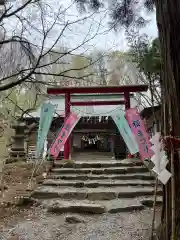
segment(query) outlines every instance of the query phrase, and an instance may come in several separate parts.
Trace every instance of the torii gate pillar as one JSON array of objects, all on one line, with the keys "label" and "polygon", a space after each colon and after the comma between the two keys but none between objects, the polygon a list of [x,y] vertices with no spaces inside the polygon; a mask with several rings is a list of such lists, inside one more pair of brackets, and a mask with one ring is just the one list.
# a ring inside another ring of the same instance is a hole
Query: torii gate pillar
[{"label": "torii gate pillar", "polygon": [[130,107],[130,93],[128,92],[124,92],[124,96],[125,106],[125,110],[128,110]]}]

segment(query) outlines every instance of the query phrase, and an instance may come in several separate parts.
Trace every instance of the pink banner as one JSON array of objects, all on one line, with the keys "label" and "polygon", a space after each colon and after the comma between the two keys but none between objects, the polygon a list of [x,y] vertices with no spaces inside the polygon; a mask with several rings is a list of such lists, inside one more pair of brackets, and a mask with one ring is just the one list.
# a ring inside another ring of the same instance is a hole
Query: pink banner
[{"label": "pink banner", "polygon": [[59,153],[63,147],[65,143],[72,131],[75,126],[79,120],[80,118],[74,113],[70,113],[69,117],[67,118],[58,135],[56,139],[52,145],[51,144],[50,150],[50,154],[56,158],[58,157]]},{"label": "pink banner", "polygon": [[151,145],[151,144],[149,140],[149,135],[146,130],[144,123],[139,114],[136,108],[131,108],[126,111],[126,118],[131,128],[133,133],[135,136],[138,143],[140,155],[141,155],[141,159],[143,160],[146,158],[151,158],[153,155],[153,151],[150,149]]}]

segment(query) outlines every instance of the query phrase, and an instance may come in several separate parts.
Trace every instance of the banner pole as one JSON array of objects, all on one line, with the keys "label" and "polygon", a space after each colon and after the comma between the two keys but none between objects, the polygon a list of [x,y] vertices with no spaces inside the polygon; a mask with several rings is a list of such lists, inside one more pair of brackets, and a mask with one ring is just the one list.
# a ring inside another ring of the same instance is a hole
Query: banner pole
[{"label": "banner pole", "polygon": [[[127,92],[124,92],[124,96],[125,108],[125,113],[130,107],[130,96],[129,92],[125,91]],[[128,149],[126,146],[126,158],[129,158],[130,154]]]},{"label": "banner pole", "polygon": [[[65,95],[65,117],[64,122],[65,124],[66,120],[68,117],[71,111],[70,106],[71,108],[70,103],[71,97],[69,92],[66,92]],[[64,146],[64,159],[67,160],[69,159],[70,149],[70,140],[71,134],[66,141],[65,145]]]}]

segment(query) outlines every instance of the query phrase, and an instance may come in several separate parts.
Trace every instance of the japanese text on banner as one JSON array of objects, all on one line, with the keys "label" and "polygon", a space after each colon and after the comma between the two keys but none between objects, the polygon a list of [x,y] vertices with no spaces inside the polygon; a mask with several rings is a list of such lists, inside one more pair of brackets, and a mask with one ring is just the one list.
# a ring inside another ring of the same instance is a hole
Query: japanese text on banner
[{"label": "japanese text on banner", "polygon": [[63,147],[68,138],[72,131],[75,126],[79,120],[80,118],[77,114],[73,113],[71,113],[66,120],[64,124],[59,132],[58,136],[57,137],[53,144],[51,145],[50,150],[50,154],[56,158],[58,157],[59,153]]},{"label": "japanese text on banner", "polygon": [[139,150],[137,142],[134,135],[133,134],[131,128],[129,126],[127,121],[124,116],[124,114],[122,111],[113,116],[112,117],[117,126],[119,131],[120,131],[121,135],[123,138],[131,154],[135,154],[135,153],[139,152]]},{"label": "japanese text on banner", "polygon": [[144,122],[142,121],[140,116],[136,108],[131,108],[133,109],[128,109],[126,112],[126,118],[137,140],[139,146],[139,150],[142,160],[146,159],[147,158],[151,158],[153,154],[153,152],[151,149],[151,144],[149,140],[149,136],[145,128]]}]

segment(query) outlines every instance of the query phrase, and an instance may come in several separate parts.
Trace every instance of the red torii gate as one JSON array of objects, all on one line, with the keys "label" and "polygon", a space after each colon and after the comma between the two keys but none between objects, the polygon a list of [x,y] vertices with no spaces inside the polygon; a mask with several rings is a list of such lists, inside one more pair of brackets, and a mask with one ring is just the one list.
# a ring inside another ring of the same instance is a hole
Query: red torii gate
[{"label": "red torii gate", "polygon": [[[129,109],[130,107],[130,93],[139,92],[146,92],[148,89],[148,85],[124,85],[122,86],[103,86],[83,87],[77,87],[79,88],[71,87],[65,87],[59,88],[61,87],[52,88],[48,88],[47,90],[47,94],[55,95],[64,94],[65,94],[65,119],[67,118],[70,113],[71,109],[70,111],[71,106],[88,106],[97,105],[125,105],[125,110]],[[87,94],[99,93],[103,94],[114,93],[124,93],[124,100],[114,101],[87,101],[81,102],[75,101],[71,102],[71,94]],[[68,138],[65,144],[64,149],[64,159],[67,160],[69,159],[70,149],[70,138]]]}]

